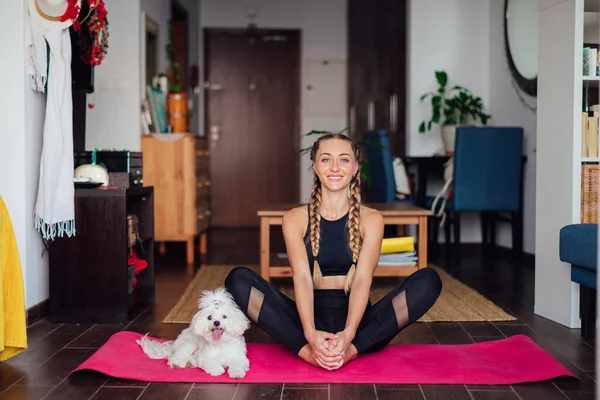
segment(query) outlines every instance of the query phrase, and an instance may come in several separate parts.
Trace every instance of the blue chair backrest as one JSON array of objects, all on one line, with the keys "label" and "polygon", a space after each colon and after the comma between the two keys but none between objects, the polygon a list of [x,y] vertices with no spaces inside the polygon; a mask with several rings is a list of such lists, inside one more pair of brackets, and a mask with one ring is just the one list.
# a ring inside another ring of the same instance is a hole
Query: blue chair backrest
[{"label": "blue chair backrest", "polygon": [[366,142],[363,148],[364,152],[364,156],[371,172],[371,185],[367,189],[367,201],[373,203],[381,203],[394,202],[396,194],[396,189],[393,168],[393,160],[391,155],[389,135],[387,130],[377,130],[373,131],[368,131],[363,134],[363,138]]},{"label": "blue chair backrest", "polygon": [[523,129],[519,127],[457,127],[456,132],[453,183],[453,201],[455,210],[475,210],[516,211],[520,210],[523,145]]}]

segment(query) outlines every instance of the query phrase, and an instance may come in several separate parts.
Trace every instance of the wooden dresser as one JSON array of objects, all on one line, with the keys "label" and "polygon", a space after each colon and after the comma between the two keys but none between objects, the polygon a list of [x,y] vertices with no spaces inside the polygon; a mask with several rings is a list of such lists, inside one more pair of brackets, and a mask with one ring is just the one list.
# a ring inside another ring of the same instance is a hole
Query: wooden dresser
[{"label": "wooden dresser", "polygon": [[155,134],[142,136],[142,144],[144,179],[144,186],[154,186],[155,222],[155,241],[162,244],[159,248],[164,249],[164,242],[171,241],[187,241],[187,264],[194,264],[194,245],[196,236],[199,236],[200,255],[206,255],[206,238],[207,230],[210,224],[210,197],[209,152],[207,139],[193,134],[176,134]]}]

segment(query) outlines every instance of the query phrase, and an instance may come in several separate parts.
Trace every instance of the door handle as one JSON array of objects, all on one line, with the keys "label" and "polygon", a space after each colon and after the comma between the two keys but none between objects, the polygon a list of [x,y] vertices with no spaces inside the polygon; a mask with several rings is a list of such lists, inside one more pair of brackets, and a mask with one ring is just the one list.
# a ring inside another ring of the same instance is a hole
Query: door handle
[{"label": "door handle", "polygon": [[221,84],[217,83],[212,83],[207,81],[203,83],[203,85],[204,89],[212,91],[219,91],[223,89],[223,87]]},{"label": "door handle", "polygon": [[367,120],[368,130],[373,130],[374,128],[374,111],[375,113],[374,106],[374,102],[371,100],[368,104],[367,116]]},{"label": "door handle", "polygon": [[210,128],[210,137],[211,147],[214,148],[216,147],[220,138],[220,130],[218,126],[213,124]]},{"label": "door handle", "polygon": [[392,132],[396,132],[397,130],[397,94],[394,94],[390,96],[390,103],[389,107],[390,107],[389,113],[390,119],[390,131]]}]

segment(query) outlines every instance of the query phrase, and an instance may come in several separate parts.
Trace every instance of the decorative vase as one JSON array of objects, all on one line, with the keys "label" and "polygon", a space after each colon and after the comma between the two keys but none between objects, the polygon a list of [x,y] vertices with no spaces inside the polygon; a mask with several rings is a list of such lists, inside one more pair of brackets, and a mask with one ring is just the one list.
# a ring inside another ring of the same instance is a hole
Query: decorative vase
[{"label": "decorative vase", "polygon": [[167,103],[169,118],[169,122],[172,128],[172,132],[189,132],[189,123],[188,103],[187,94],[182,92],[183,93],[169,93],[167,96]]},{"label": "decorative vase", "polygon": [[457,124],[453,125],[446,125],[442,126],[442,137],[444,145],[444,148],[447,153],[453,154],[455,150],[455,144],[456,130],[458,127],[475,126],[470,124]]},{"label": "decorative vase", "polygon": [[446,153],[454,153],[455,138],[457,125],[443,125],[442,128],[442,137]]}]

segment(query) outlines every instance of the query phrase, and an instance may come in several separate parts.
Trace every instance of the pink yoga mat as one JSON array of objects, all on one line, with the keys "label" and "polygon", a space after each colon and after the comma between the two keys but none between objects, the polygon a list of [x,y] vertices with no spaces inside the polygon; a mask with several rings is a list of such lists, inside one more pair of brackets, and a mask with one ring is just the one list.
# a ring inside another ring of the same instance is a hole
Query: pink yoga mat
[{"label": "pink yoga mat", "polygon": [[93,355],[69,374],[82,370],[93,370],[117,378],[156,382],[219,382],[264,383],[365,383],[388,384],[510,384],[545,380],[563,376],[576,377],[527,336],[519,335],[495,341],[464,345],[390,345],[378,353],[363,355],[336,371],[327,371],[307,364],[281,345],[251,343],[247,344],[250,369],[245,378],[236,380],[229,378],[226,373],[219,377],[210,376],[200,369],[170,369],[165,360],[154,360],[147,357],[135,341],[143,335],[131,332],[120,332],[115,334]]}]

